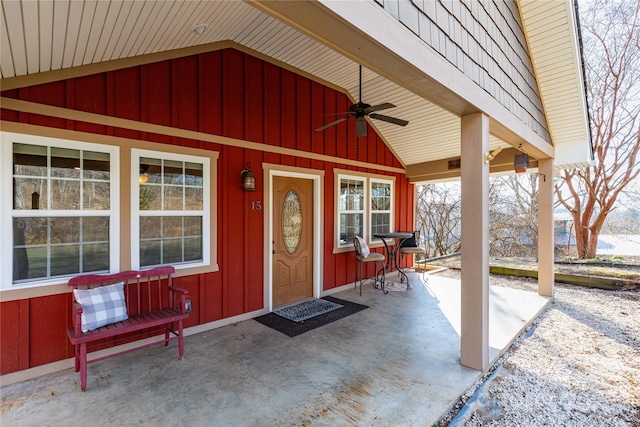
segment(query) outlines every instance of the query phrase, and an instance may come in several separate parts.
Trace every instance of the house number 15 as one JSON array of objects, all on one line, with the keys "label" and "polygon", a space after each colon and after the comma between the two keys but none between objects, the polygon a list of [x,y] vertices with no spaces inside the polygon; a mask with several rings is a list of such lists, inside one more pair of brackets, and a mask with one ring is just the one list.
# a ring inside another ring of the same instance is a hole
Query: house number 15
[{"label": "house number 15", "polygon": [[252,201],[251,204],[251,210],[254,211],[258,211],[262,210],[262,202],[260,201]]}]

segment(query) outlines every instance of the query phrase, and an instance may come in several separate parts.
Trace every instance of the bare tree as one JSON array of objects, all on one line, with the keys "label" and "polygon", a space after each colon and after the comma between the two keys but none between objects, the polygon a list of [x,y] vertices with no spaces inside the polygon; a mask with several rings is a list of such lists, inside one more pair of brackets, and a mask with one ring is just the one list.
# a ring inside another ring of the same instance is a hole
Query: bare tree
[{"label": "bare tree", "polygon": [[430,184],[419,186],[417,190],[417,198],[416,221],[426,248],[427,258],[456,253],[460,251],[460,245],[461,201],[459,189],[459,185],[453,184]]},{"label": "bare tree", "polygon": [[621,193],[640,173],[638,158],[640,147],[640,3],[636,0],[623,0],[619,1],[600,0],[584,3],[588,7],[580,14],[588,95],[590,110],[595,165],[585,169],[564,170],[555,187],[559,202],[572,213],[575,226],[577,254],[581,258],[595,258],[598,238],[607,216],[616,206],[616,201]]},{"label": "bare tree", "polygon": [[538,209],[537,200],[538,187],[537,174],[529,174],[491,177],[489,194],[490,200],[490,255],[495,256],[507,256],[534,257],[537,252],[537,213]]}]

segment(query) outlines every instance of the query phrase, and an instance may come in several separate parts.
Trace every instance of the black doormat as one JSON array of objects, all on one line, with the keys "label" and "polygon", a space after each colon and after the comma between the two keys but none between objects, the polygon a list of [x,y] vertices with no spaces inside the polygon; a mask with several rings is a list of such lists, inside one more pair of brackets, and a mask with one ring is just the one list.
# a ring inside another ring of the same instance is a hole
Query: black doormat
[{"label": "black doormat", "polygon": [[336,298],[327,296],[321,299],[342,305],[342,307],[324,314],[311,318],[301,322],[294,322],[278,315],[273,312],[265,315],[254,318],[256,321],[283,333],[289,337],[293,337],[348,316],[363,310],[368,307],[367,306]]}]

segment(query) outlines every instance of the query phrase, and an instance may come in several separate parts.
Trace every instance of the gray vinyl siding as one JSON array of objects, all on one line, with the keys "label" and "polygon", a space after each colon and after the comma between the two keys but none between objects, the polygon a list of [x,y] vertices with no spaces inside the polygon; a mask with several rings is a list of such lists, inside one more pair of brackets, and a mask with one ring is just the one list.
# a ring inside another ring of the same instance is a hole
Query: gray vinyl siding
[{"label": "gray vinyl siding", "polygon": [[376,0],[386,11],[401,22],[470,79],[480,86],[545,140],[550,142],[550,136],[523,29],[517,3],[511,0]]}]

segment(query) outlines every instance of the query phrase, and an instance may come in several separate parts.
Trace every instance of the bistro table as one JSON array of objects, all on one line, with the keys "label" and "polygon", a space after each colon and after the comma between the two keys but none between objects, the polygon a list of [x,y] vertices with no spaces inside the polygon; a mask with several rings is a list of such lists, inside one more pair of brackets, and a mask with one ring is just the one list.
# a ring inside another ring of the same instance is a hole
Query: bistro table
[{"label": "bistro table", "polygon": [[[408,277],[401,267],[399,266],[397,258],[400,247],[402,243],[405,240],[412,237],[414,233],[404,232],[390,232],[386,233],[376,233],[372,234],[373,237],[381,239],[385,247],[387,255],[385,266],[384,264],[385,275],[394,265],[401,276],[401,282],[403,282],[403,277],[407,282],[407,289],[411,289],[409,282]],[[390,245],[387,241],[387,239],[395,239],[395,244]]]}]

